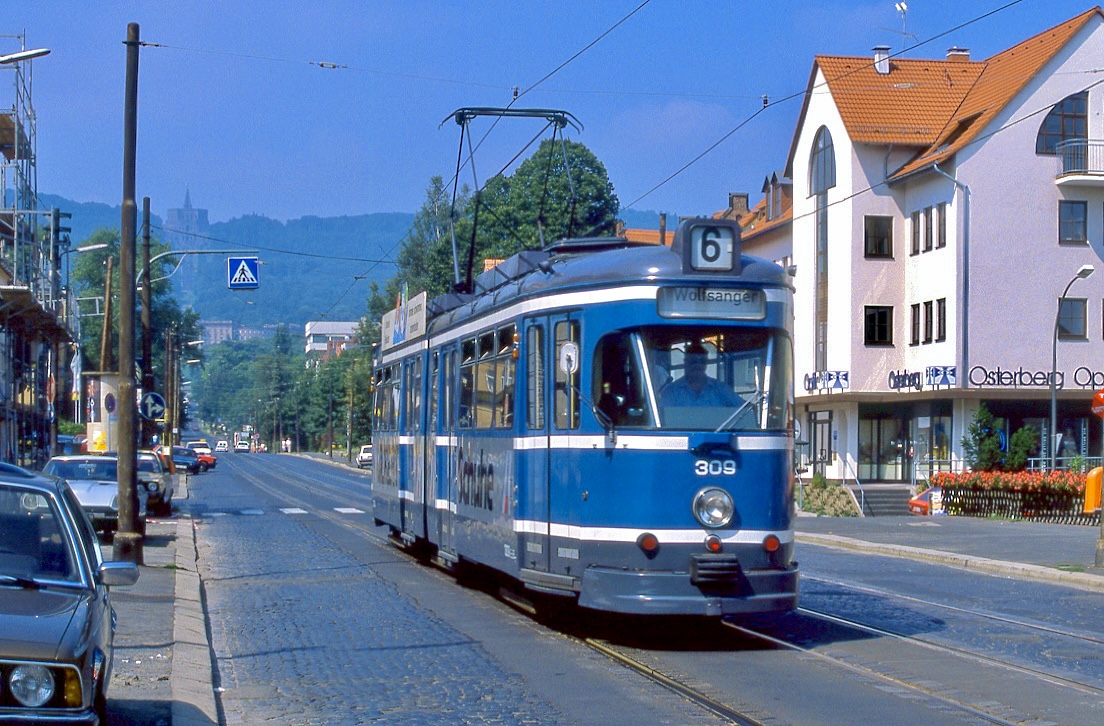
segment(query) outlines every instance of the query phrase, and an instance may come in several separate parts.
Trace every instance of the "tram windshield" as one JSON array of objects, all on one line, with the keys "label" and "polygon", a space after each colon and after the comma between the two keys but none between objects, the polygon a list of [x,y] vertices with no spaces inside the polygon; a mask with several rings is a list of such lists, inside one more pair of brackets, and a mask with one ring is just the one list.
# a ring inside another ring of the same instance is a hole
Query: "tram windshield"
[{"label": "tram windshield", "polygon": [[780,429],[790,427],[792,412],[792,356],[790,340],[783,332],[771,329],[698,326],[647,326],[610,333],[599,341],[595,356],[594,400],[600,417],[616,428],[643,428],[669,430],[733,431]]}]

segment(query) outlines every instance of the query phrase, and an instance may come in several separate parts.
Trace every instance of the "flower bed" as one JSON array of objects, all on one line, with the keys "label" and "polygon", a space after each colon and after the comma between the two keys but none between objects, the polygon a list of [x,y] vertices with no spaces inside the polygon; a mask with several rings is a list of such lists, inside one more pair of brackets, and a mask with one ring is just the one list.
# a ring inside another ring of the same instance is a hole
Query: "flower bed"
[{"label": "flower bed", "polygon": [[995,472],[935,473],[931,479],[932,485],[942,488],[943,507],[951,515],[986,517],[996,516],[1017,519],[1036,519],[1053,522],[1086,523],[1096,518],[1083,515],[1085,475],[1079,472],[1059,471],[1035,472]]}]

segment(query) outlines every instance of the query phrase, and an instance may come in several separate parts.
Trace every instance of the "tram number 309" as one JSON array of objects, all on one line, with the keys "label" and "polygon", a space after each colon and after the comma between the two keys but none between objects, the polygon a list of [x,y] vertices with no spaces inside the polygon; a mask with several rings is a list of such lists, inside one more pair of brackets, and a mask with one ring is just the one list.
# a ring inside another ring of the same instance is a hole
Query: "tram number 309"
[{"label": "tram number 309", "polygon": [[708,460],[700,459],[695,462],[694,471],[697,476],[732,476],[736,474],[737,469],[736,462],[730,459],[726,460]]}]

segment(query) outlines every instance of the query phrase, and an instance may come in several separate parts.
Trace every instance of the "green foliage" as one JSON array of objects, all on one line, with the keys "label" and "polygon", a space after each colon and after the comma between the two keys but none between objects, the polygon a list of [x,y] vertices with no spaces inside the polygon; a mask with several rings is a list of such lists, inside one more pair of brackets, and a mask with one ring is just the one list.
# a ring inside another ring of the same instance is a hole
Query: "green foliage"
[{"label": "green foliage", "polygon": [[987,471],[998,470],[1002,468],[1004,457],[1001,451],[999,431],[1001,427],[1000,421],[981,403],[962,440],[964,462],[969,468],[976,471]]},{"label": "green foliage", "polygon": [[[452,289],[458,267],[460,279],[467,280],[469,264],[473,278],[483,271],[486,258],[503,259],[521,250],[539,248],[566,236],[607,236],[613,234],[620,207],[603,164],[580,143],[544,141],[533,155],[521,163],[511,176],[494,176],[476,196],[467,189],[460,189],[454,207],[451,194],[440,176],[431,179],[424,203],[413,222],[397,258],[398,271],[383,290],[372,287],[368,302],[369,319],[377,321],[390,309],[405,283],[410,295],[426,290],[431,298]],[[454,241],[458,257],[456,268],[453,259]]]},{"label": "green foliage", "polygon": [[1004,464],[1004,468],[1009,471],[1021,471],[1027,468],[1030,458],[1036,455],[1039,449],[1039,432],[1033,426],[1025,426],[1016,431],[1010,438]]}]

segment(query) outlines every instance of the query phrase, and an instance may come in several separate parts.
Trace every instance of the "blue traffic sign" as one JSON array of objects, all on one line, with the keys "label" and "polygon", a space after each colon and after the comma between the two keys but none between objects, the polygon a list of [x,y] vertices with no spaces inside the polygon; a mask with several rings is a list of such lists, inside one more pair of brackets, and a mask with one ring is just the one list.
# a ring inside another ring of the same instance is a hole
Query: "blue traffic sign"
[{"label": "blue traffic sign", "polygon": [[230,290],[249,289],[255,289],[259,287],[258,278],[258,257],[253,257],[227,257],[228,285]]},{"label": "blue traffic sign", "polygon": [[163,418],[167,406],[163,397],[159,394],[155,392],[147,392],[142,395],[140,403],[139,411],[142,417],[148,420],[153,421],[159,420]]}]

